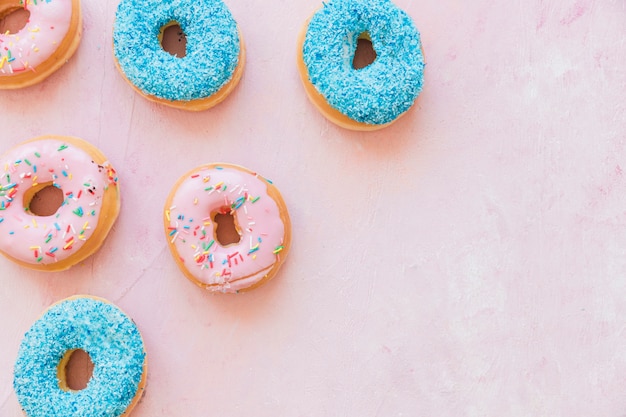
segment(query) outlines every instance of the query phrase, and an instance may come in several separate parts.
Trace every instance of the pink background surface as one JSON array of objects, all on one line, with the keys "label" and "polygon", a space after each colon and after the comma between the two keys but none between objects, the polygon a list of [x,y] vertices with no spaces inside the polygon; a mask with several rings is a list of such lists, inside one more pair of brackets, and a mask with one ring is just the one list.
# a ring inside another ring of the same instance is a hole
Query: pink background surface
[{"label": "pink background surface", "polygon": [[[101,251],[68,272],[50,274],[28,271],[0,258],[0,416],[21,415],[12,386],[12,368],[23,334],[50,303],[82,292],[109,298],[136,321],[145,339],[150,362],[147,390],[132,416],[622,416],[626,414],[626,80],[626,5],[623,0],[583,1],[396,0],[414,19],[422,34],[428,64],[424,90],[415,107],[395,125],[376,133],[354,133],[332,126],[308,103],[295,67],[297,33],[320,1],[227,1],[245,37],[249,57],[240,86],[222,105],[198,115],[156,105],[138,96],[120,77],[113,63],[111,33],[117,1],[84,1],[84,39],[71,62],[43,83],[21,91],[0,91],[1,149],[45,133],[80,136],[99,146],[119,171],[123,196],[121,216]],[[163,201],[176,179],[195,165],[216,161],[242,164],[274,180],[288,204],[293,225],[293,249],[278,276],[266,286],[248,294],[231,296],[209,295],[186,280],[169,255],[161,225]]]}]

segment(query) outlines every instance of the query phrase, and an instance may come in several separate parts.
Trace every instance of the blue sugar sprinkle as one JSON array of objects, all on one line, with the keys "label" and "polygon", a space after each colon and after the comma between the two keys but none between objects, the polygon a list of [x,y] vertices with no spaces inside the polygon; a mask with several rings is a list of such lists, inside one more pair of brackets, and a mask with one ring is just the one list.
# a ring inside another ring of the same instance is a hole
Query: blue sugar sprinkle
[{"label": "blue sugar sprinkle", "polygon": [[[308,70],[309,80],[331,106],[350,118],[361,123],[376,124],[390,123],[410,108],[421,91],[423,83],[424,60],[419,33],[410,17],[388,0],[331,0],[315,13],[310,20],[303,45],[303,60]],[[368,33],[377,56],[373,63],[364,68],[354,70],[352,63],[359,35]]]},{"label": "blue sugar sprinkle", "polygon": [[[65,300],[53,306],[38,319],[26,334],[20,346],[14,370],[14,389],[25,414],[31,417],[54,417],[58,416],[105,417],[121,416],[132,401],[140,384],[146,354],[142,339],[134,322],[114,305],[87,296]],[[92,376],[85,389],[72,392],[60,389],[57,377],[57,365],[68,350],[79,348],[88,353],[94,365]]]},{"label": "blue sugar sprinkle", "polygon": [[[137,0],[122,0],[118,7],[113,31],[114,54],[125,77],[143,93],[171,101],[187,101],[205,98],[214,94],[231,79],[239,60],[240,42],[237,25],[226,5],[220,0],[175,0],[164,2],[148,2]],[[186,54],[183,58],[174,57],[163,49],[158,38],[161,28],[173,22],[178,23],[187,38]]]}]

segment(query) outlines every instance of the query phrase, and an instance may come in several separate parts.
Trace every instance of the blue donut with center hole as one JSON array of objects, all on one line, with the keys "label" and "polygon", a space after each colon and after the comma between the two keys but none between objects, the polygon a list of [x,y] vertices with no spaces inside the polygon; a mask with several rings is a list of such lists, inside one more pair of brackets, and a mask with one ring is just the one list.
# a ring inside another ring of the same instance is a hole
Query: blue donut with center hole
[{"label": "blue donut with center hole", "polygon": [[[411,18],[389,0],[330,0],[314,13],[308,24],[302,47],[303,62],[308,71],[309,81],[331,106],[354,121],[375,125],[383,125],[392,122],[409,109],[421,91],[423,85],[424,59],[421,47],[420,35]],[[352,63],[359,37],[368,34],[377,58],[369,65],[360,69],[354,69]]]},{"label": "blue donut with center hole", "polygon": [[[93,417],[106,417],[121,416],[132,403],[144,376],[146,356],[142,338],[134,322],[114,305],[97,298],[77,296],[62,301],[52,306],[37,320],[26,334],[20,346],[14,370],[14,387],[19,403],[28,417],[66,417],[70,416]],[[60,388],[57,369],[61,360],[67,352],[75,349],[81,349],[88,353],[94,365],[92,376],[85,389],[78,391],[67,391]]]},{"label": "blue donut with center hole", "polygon": [[[120,69],[128,80],[139,90],[145,94],[169,101],[188,101],[206,98],[214,94],[231,79],[239,61],[240,41],[237,25],[227,6],[220,0],[180,0],[147,2],[143,0],[122,0],[118,6],[113,31],[114,54]],[[163,49],[160,42],[161,29],[173,23],[178,23],[187,38],[185,57],[175,57]]]}]

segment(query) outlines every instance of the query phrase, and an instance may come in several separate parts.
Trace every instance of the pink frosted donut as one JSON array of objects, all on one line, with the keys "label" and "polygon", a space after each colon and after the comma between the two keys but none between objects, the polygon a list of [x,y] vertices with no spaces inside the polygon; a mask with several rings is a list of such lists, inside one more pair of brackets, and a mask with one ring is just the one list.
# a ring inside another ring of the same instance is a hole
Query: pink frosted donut
[{"label": "pink frosted donut", "polygon": [[[82,139],[57,136],[44,136],[27,141],[10,150],[0,158],[0,253],[19,264],[32,269],[51,271],[64,270],[86,258],[100,247],[119,214],[120,202],[116,173],[104,155],[95,147]],[[47,193],[49,197],[44,199],[41,193]],[[39,207],[35,211],[35,202]]]},{"label": "pink frosted donut", "polygon": [[77,48],[81,38],[82,26],[79,0],[1,0],[0,5],[0,20],[19,9],[25,9],[29,15],[25,26],[15,33],[11,33],[7,30],[0,34],[0,89],[6,89],[26,87],[41,81],[62,66],[70,58]]},{"label": "pink frosted donut", "polygon": [[[193,169],[178,180],[168,197],[165,205],[164,218],[165,233],[175,261],[186,276],[197,285],[212,291],[227,293],[235,293],[255,288],[268,281],[275,275],[285,258],[290,246],[291,228],[287,208],[278,190],[270,181],[247,169],[236,165],[219,163],[206,165]],[[223,242],[218,231],[220,216],[232,216],[231,223],[237,231],[233,243]]]}]

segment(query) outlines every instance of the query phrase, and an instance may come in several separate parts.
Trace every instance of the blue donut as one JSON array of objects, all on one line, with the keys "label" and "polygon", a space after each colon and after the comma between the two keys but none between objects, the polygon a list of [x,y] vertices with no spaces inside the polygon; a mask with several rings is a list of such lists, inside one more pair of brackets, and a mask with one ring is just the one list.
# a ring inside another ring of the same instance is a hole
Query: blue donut
[{"label": "blue donut", "polygon": [[[76,296],[64,300],[52,306],[37,320],[26,334],[20,346],[14,370],[14,388],[19,402],[25,414],[31,417],[66,417],[70,416],[97,417],[120,416],[131,410],[141,396],[146,376],[146,354],[141,336],[134,322],[115,306],[104,300],[86,296]],[[64,367],[70,352],[79,348],[88,353],[94,365],[92,376],[85,389],[78,391],[69,390],[64,379]]]},{"label": "blue donut", "polygon": [[[235,20],[222,0],[180,0],[149,2],[142,0],[121,0],[118,6],[113,31],[114,54],[118,67],[126,79],[146,98],[175,107],[193,110],[201,110],[211,107],[225,98],[238,82],[242,72],[245,55],[245,51]],[[160,42],[163,29],[177,22],[187,38],[185,57],[175,57],[163,49]]]},{"label": "blue donut", "polygon": [[[331,121],[338,122],[316,102],[318,94],[333,110],[329,113],[337,112],[345,118],[346,122],[337,124],[358,130],[372,130],[383,127],[394,121],[408,110],[421,92],[423,84],[424,60],[419,33],[410,17],[389,0],[330,0],[314,13],[304,28],[299,51],[301,75],[310,98]],[[377,58],[369,65],[360,69],[353,69],[352,62],[359,38],[369,38]],[[352,120],[358,127],[350,126]]]}]

